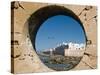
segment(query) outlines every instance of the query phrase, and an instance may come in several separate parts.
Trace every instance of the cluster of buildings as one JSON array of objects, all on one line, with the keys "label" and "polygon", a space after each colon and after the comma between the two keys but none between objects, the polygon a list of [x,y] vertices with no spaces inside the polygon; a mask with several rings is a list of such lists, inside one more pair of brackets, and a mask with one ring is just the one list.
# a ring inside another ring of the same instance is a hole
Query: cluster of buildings
[{"label": "cluster of buildings", "polygon": [[81,43],[80,44],[76,43],[75,43],[69,42],[71,43],[68,43],[69,48],[67,49],[72,50],[81,50],[85,49],[85,44]]},{"label": "cluster of buildings", "polygon": [[80,44],[71,42],[67,43],[63,42],[62,44],[57,45],[57,47],[56,48],[52,48],[45,51],[44,53],[47,53],[51,55],[57,55],[70,56],[82,56],[84,54],[85,48],[85,44],[81,43]]}]

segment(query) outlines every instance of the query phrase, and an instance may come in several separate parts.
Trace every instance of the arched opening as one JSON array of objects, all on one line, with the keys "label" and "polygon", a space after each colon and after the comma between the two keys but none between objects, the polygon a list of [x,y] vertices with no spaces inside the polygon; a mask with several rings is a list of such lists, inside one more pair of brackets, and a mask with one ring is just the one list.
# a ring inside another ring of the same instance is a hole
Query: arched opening
[{"label": "arched opening", "polygon": [[[80,20],[76,14],[75,14],[70,10],[62,6],[52,5],[50,6],[48,6],[41,8],[31,15],[29,19],[28,18],[29,35],[34,49],[35,49],[38,55],[37,49],[35,44],[36,40],[36,36],[42,25],[43,24],[50,18],[61,15],[72,18],[73,19],[79,24],[82,30],[82,34],[83,34],[85,38],[84,39],[85,43],[87,39],[84,28],[81,21]],[[74,58],[70,57],[65,59],[65,58],[60,55],[59,55],[52,57],[50,56],[51,59],[47,61],[43,61],[45,59],[44,55],[42,58],[40,58],[43,62],[45,65],[52,69],[60,71],[67,70],[71,69],[76,66],[79,62],[78,63],[72,60],[73,59],[80,61],[82,57],[76,58]],[[68,49],[69,46],[67,44],[66,48]],[[52,55],[52,49],[51,52],[48,54]],[[68,59],[69,59],[69,61],[63,62]],[[64,56],[64,54],[66,53],[62,52],[63,56]],[[47,38],[52,38],[50,37],[49,37]],[[50,42],[46,43],[49,44],[49,43]],[[47,62],[50,61],[50,63]],[[57,25],[56,27],[58,27]],[[41,44],[43,44],[42,42]],[[54,54],[56,54],[55,52]],[[50,65],[51,63],[52,65]],[[53,65],[53,67],[51,66]],[[56,59],[58,60],[55,60]],[[67,62],[69,63],[66,63]]]}]

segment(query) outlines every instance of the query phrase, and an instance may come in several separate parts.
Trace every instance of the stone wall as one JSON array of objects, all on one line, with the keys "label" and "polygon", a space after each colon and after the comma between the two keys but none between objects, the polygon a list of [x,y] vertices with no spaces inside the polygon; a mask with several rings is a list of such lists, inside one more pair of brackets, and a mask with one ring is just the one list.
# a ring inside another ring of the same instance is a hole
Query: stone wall
[{"label": "stone wall", "polygon": [[62,6],[68,9],[69,9],[75,13],[80,19],[82,23],[85,30],[86,35],[87,39],[87,44],[85,52],[81,61],[75,68],[71,69],[72,70],[89,69],[95,69],[97,66],[97,7],[95,6],[89,6],[73,5],[57,4],[40,3],[24,2],[18,2],[16,1],[11,3],[11,35],[11,55],[12,73],[27,73],[32,72],[30,73],[37,72],[46,72],[55,71],[51,69],[44,65],[37,55],[35,50],[31,42],[29,35],[28,24],[28,20],[33,13],[43,7],[45,7],[49,5],[57,5]]},{"label": "stone wall", "polygon": [[66,56],[70,56],[81,57],[84,55],[84,51],[86,50],[75,50],[65,49],[64,52],[65,57]]}]

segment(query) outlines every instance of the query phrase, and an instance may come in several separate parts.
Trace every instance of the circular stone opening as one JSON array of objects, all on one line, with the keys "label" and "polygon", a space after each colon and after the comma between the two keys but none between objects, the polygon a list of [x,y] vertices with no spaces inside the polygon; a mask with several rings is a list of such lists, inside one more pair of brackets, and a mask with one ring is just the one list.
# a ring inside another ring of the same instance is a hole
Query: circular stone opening
[{"label": "circular stone opening", "polygon": [[79,18],[70,10],[66,8],[61,6],[51,5],[52,6],[48,6],[41,8],[31,15],[28,21],[29,29],[29,33],[30,37],[33,47],[43,63],[48,67],[54,70],[60,71],[69,70],[75,67],[80,61],[81,60],[84,53],[85,48],[86,44],[86,38],[87,40],[85,33],[84,28]]}]

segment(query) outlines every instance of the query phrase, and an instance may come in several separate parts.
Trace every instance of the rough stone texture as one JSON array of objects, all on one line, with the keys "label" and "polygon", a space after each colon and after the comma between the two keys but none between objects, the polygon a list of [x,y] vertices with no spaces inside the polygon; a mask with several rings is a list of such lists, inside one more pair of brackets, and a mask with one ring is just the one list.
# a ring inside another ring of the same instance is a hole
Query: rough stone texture
[{"label": "rough stone texture", "polygon": [[[12,27],[11,29],[12,37],[11,41],[15,43],[11,45],[12,49],[11,50],[12,54],[11,52],[12,71],[12,73],[27,73],[32,72],[47,72],[54,71],[43,64],[36,53],[33,47],[29,37],[26,36],[29,36],[28,27],[27,21],[31,14],[38,10],[39,9],[46,6],[51,5],[56,5],[63,6],[71,10],[79,17],[82,22],[85,29],[86,35],[89,41],[86,42],[92,41],[91,42],[93,43],[87,45],[85,52],[81,61],[76,67],[71,70],[89,69],[95,69],[97,66],[97,10],[96,6],[89,6],[73,5],[67,5],[61,4],[63,5],[56,4],[40,3],[19,2],[15,1],[12,5],[13,6],[11,10],[12,13],[11,17],[12,21],[11,23]],[[18,42],[15,41],[17,40]]]}]

